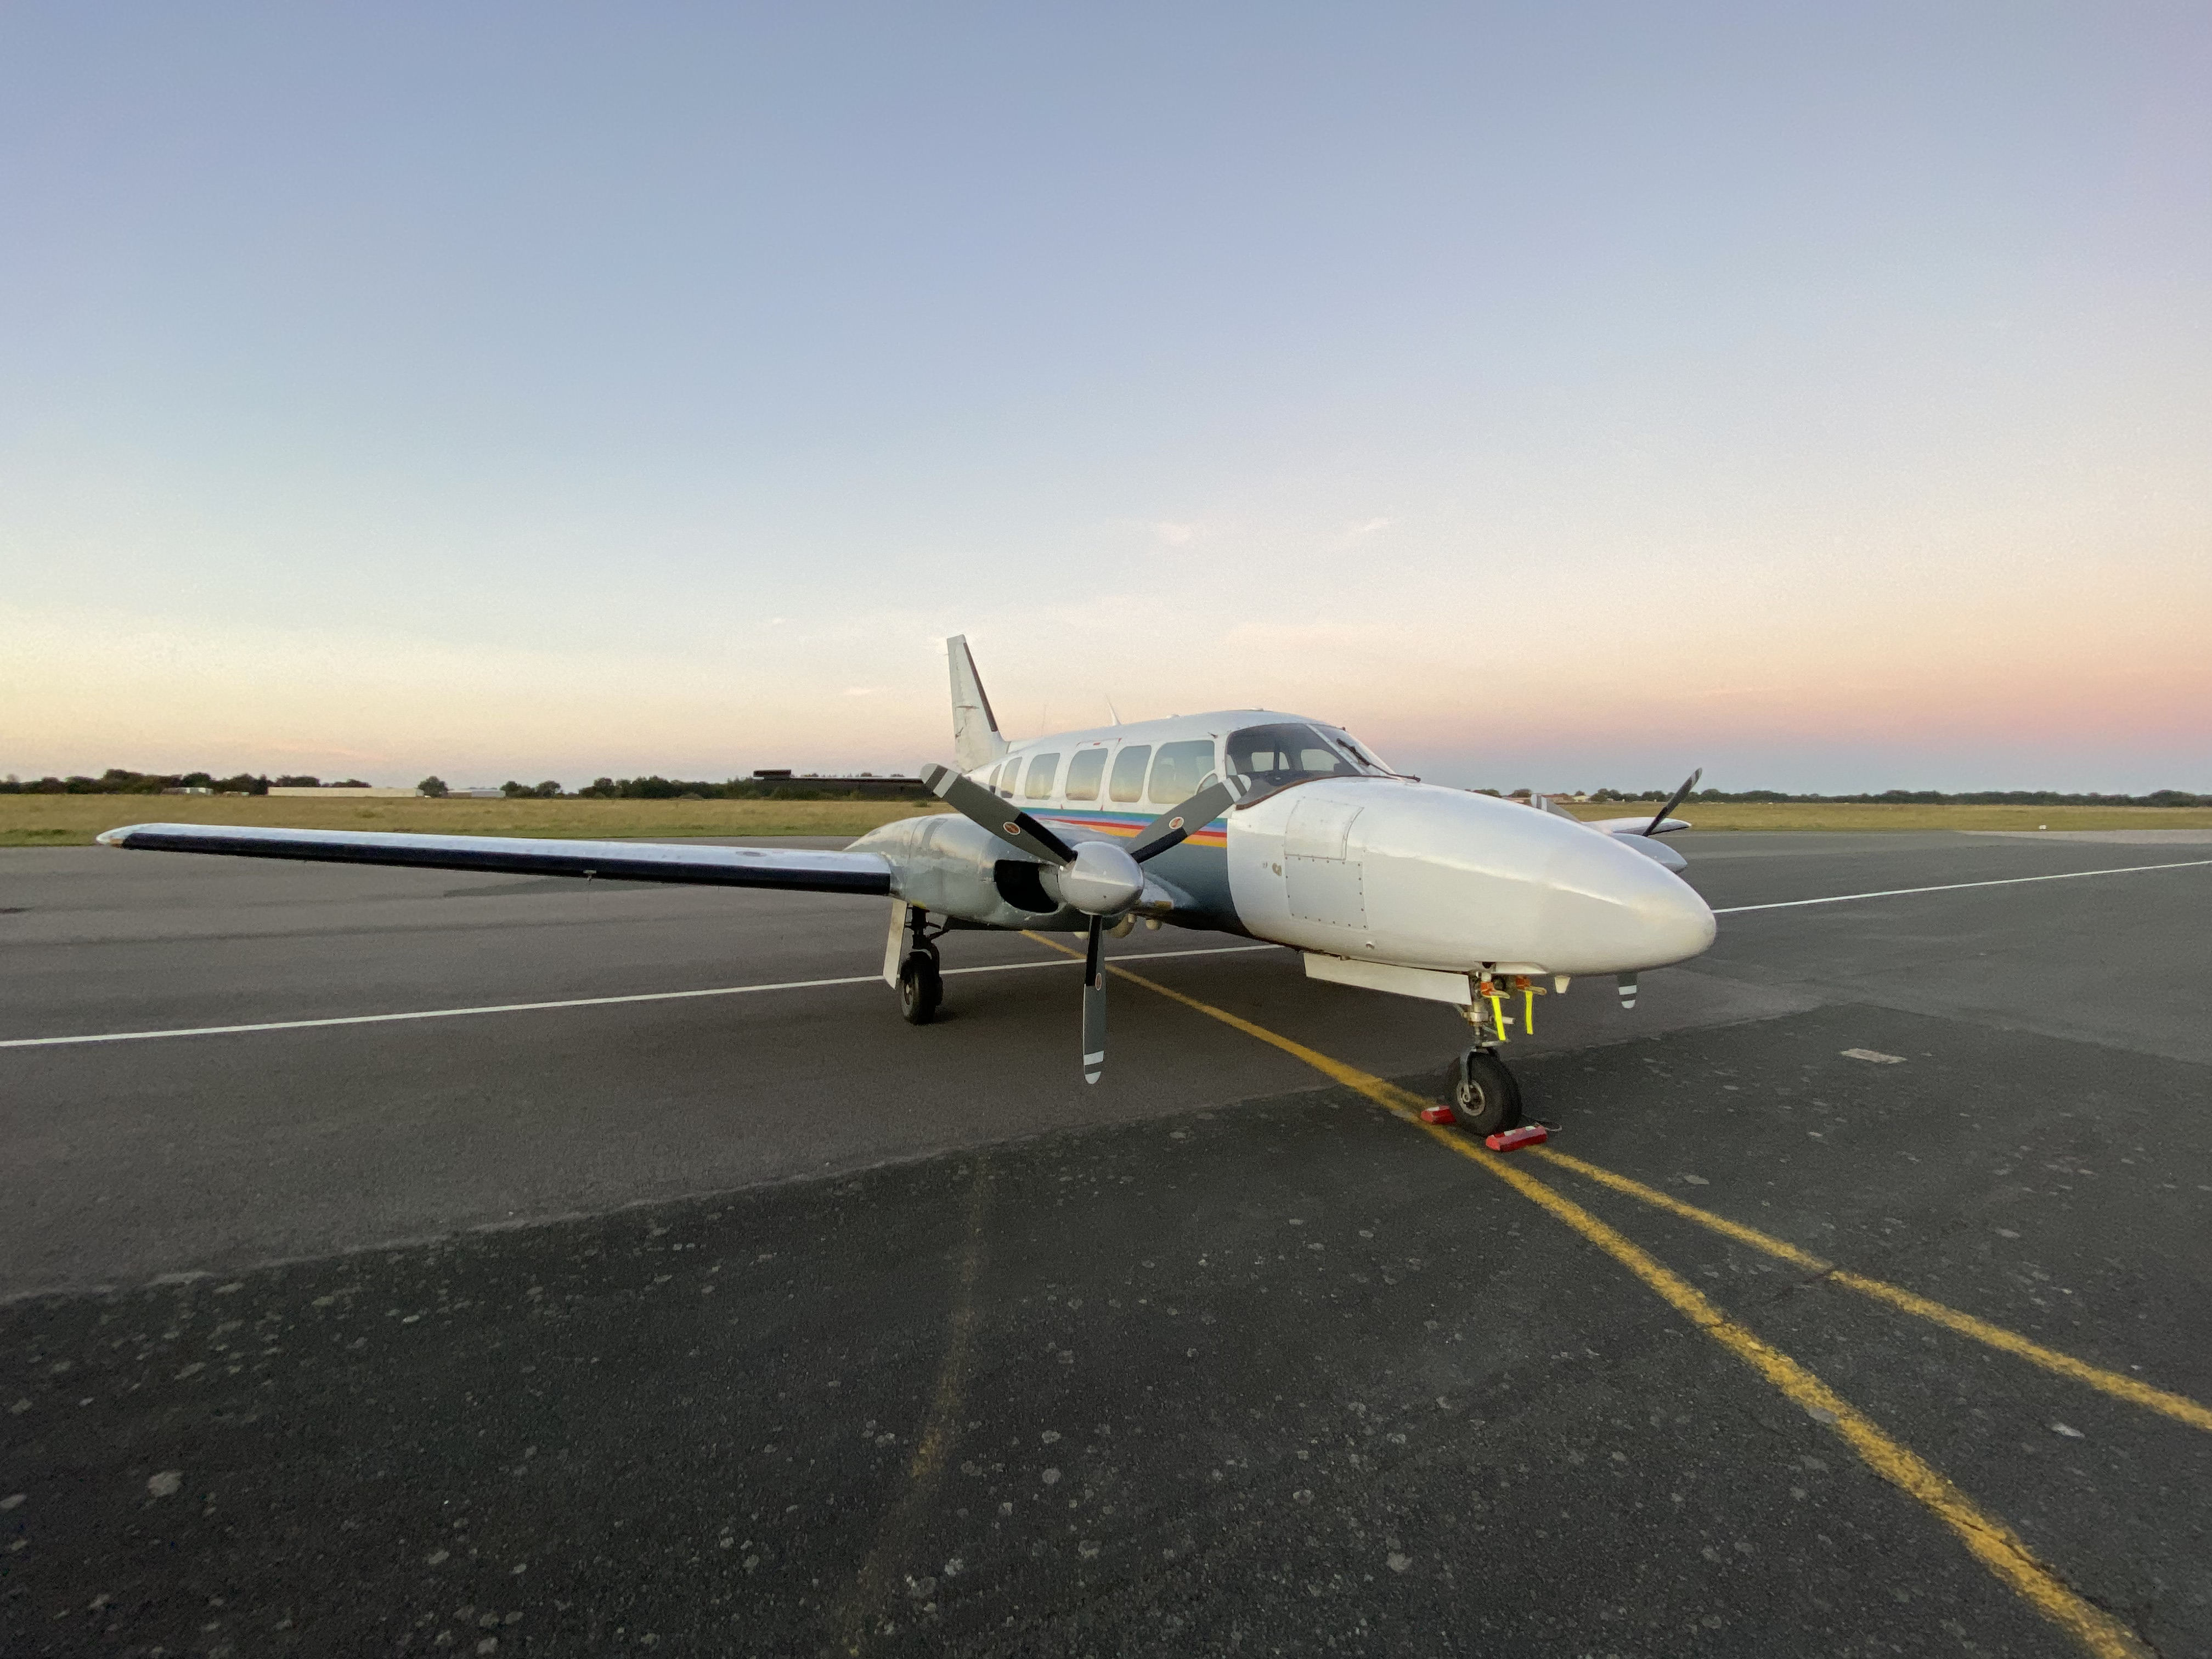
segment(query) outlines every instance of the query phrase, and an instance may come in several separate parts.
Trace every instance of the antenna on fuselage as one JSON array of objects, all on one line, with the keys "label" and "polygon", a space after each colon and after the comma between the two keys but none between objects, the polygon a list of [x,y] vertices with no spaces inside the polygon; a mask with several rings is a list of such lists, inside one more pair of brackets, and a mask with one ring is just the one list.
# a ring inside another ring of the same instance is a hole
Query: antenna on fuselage
[{"label": "antenna on fuselage", "polygon": [[1117,726],[1122,723],[1121,720],[1110,694],[1102,694],[1108,703],[1113,726]]}]

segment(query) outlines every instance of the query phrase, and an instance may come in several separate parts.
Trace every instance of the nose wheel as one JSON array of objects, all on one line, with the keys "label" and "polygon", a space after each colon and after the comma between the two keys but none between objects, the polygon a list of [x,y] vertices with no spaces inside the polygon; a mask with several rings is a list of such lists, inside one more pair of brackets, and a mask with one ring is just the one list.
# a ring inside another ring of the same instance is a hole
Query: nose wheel
[{"label": "nose wheel", "polygon": [[1517,1126],[1522,1122],[1522,1101],[1516,1080],[1494,1052],[1487,1049],[1470,1049],[1455,1060],[1447,1074],[1447,1096],[1458,1124],[1478,1137],[1491,1135]]}]

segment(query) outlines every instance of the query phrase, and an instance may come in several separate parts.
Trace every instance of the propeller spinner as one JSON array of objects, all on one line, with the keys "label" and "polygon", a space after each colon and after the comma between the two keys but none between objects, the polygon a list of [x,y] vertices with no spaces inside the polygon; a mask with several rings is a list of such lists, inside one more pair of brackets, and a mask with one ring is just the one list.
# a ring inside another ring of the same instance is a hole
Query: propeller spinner
[{"label": "propeller spinner", "polygon": [[937,797],[1008,844],[1036,858],[1054,870],[1054,885],[1065,904],[1088,915],[1082,1013],[1082,1057],[1085,1082],[1094,1085],[1102,1074],[1105,1044],[1105,988],[1102,941],[1106,923],[1135,905],[1146,884],[1139,866],[1180,844],[1238,801],[1250,787],[1243,777],[1217,780],[1149,823],[1126,846],[1097,839],[1070,844],[1050,827],[948,767],[933,766],[924,769],[921,779]]}]

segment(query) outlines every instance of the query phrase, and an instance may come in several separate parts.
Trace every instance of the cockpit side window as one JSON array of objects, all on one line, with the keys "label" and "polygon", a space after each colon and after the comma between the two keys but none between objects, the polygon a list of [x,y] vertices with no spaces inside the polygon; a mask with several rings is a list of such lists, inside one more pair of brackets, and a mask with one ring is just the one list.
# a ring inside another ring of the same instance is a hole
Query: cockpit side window
[{"label": "cockpit side window", "polygon": [[1116,757],[1112,769],[1109,785],[1110,798],[1116,802],[1136,802],[1142,799],[1146,772],[1152,757],[1152,747],[1149,744],[1124,746]]},{"label": "cockpit side window", "polygon": [[1304,777],[1364,775],[1358,750],[1330,744],[1317,729],[1303,723],[1287,722],[1242,729],[1231,734],[1228,743],[1229,770],[1250,775],[1259,784],[1278,784]]},{"label": "cockpit side window", "polygon": [[1040,799],[1049,798],[1054,793],[1060,755],[1055,752],[1035,756],[1030,762],[1026,783],[1025,795],[1029,799]]},{"label": "cockpit side window", "polygon": [[1152,802],[1162,805],[1175,805],[1197,792],[1214,768],[1214,744],[1210,738],[1162,744],[1152,774],[1150,793]]}]

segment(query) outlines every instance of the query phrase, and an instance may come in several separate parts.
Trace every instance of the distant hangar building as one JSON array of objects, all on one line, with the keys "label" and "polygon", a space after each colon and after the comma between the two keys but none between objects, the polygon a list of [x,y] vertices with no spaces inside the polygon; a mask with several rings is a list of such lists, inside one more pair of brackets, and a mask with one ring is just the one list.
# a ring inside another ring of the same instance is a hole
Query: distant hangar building
[{"label": "distant hangar building", "polygon": [[417,798],[422,793],[416,788],[390,787],[284,787],[272,786],[266,791],[269,797],[333,798],[379,798],[382,799]]}]

